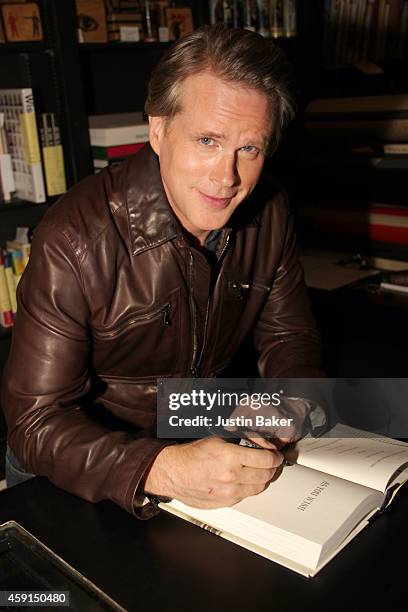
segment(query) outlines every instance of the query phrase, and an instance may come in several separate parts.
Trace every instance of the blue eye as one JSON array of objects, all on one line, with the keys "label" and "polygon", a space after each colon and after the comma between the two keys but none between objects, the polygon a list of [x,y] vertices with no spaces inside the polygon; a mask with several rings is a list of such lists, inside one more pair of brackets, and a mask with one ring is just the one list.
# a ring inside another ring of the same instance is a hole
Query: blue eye
[{"label": "blue eye", "polygon": [[248,145],[241,148],[244,152],[255,153],[259,152],[259,149],[256,147],[252,145]]},{"label": "blue eye", "polygon": [[214,143],[214,140],[212,138],[208,137],[202,137],[199,139],[200,143],[201,143],[207,146],[208,146]]}]

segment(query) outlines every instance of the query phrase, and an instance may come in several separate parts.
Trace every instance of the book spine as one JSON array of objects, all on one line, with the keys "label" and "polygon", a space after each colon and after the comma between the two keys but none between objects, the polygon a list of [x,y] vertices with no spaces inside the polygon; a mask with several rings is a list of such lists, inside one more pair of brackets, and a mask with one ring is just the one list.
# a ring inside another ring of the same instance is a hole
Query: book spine
[{"label": "book spine", "polygon": [[388,143],[383,145],[383,151],[385,155],[408,155],[408,143]]},{"label": "book spine", "polygon": [[408,49],[407,41],[408,31],[408,0],[402,0],[400,16],[400,32],[397,49],[397,58],[403,59]]},{"label": "book spine", "polygon": [[342,53],[345,35],[345,31],[347,22],[348,6],[348,0],[340,0],[339,3],[337,19],[336,38],[336,42],[334,60],[335,65],[341,64],[342,60]]},{"label": "book spine", "polygon": [[350,64],[353,60],[354,53],[356,45],[356,32],[357,24],[358,0],[350,0],[349,21],[347,36],[345,39],[343,54],[343,59],[346,64]]},{"label": "book spine", "polygon": [[356,19],[356,30],[355,45],[353,53],[353,61],[356,62],[362,60],[362,47],[363,39],[364,23],[365,11],[366,13],[367,0],[358,0],[357,14]]},{"label": "book spine", "polygon": [[[33,93],[31,88],[21,89],[21,96],[23,111],[20,116],[20,122],[22,135],[24,144],[25,158],[32,180],[30,181],[33,194],[32,201],[40,203],[46,200],[39,142],[36,119]],[[31,201],[30,197],[25,198]]]},{"label": "book spine", "polygon": [[10,253],[4,253],[4,268],[7,284],[8,289],[11,308],[13,315],[17,312],[16,288],[13,271],[12,262],[12,258]]},{"label": "book spine", "polygon": [[7,202],[11,200],[12,193],[15,191],[15,187],[14,174],[13,174],[11,157],[9,153],[5,131],[4,122],[4,113],[0,113],[0,186],[4,202]]},{"label": "book spine", "polygon": [[296,0],[285,0],[283,6],[283,13],[284,35],[290,38],[296,36],[297,27],[296,26],[296,20],[297,16],[296,11]]},{"label": "book spine", "polygon": [[30,202],[40,203],[45,201],[45,192],[42,168],[32,90],[28,88],[21,89],[0,89],[0,111],[4,112],[5,118],[5,127],[7,131],[9,150],[11,157],[17,196]]},{"label": "book spine", "polygon": [[21,251],[17,250],[13,250],[11,253],[14,278],[16,289],[21,278],[22,274],[24,270],[24,263]]},{"label": "book spine", "polygon": [[388,30],[389,21],[390,15],[390,0],[379,0],[378,14],[377,23],[377,31],[375,53],[375,59],[378,61],[383,61],[385,57],[385,52]]},{"label": "book spine", "polygon": [[31,243],[22,243],[15,241],[6,241],[7,254],[8,253],[12,254],[15,250],[21,258],[23,265],[24,270],[27,265],[29,260],[31,249]]},{"label": "book spine", "polygon": [[290,31],[289,15],[286,15],[287,21],[285,24],[285,7],[288,3],[283,0],[272,0],[270,3],[270,24],[269,28],[273,38],[280,38],[286,35],[286,29]]},{"label": "book spine", "polygon": [[[269,0],[257,0],[258,10],[258,33],[265,37],[271,37],[270,20],[270,5]],[[281,0],[274,0],[274,5],[278,4]],[[283,28],[283,22],[282,25]]]},{"label": "book spine", "polygon": [[0,249],[0,326],[5,327],[11,327],[13,324],[13,316],[12,309],[6,275],[4,265],[4,255]]},{"label": "book spine", "polygon": [[41,116],[41,130],[40,130],[42,145],[42,150],[48,197],[49,196],[59,195],[66,192],[66,185],[63,150],[61,145],[59,129],[57,126],[54,113],[43,113]]},{"label": "book spine", "polygon": [[328,65],[335,65],[336,61],[336,54],[337,40],[338,34],[340,27],[340,22],[342,6],[342,0],[331,0],[330,8],[328,7],[329,14],[330,34],[330,39],[328,53]]},{"label": "book spine", "polygon": [[371,42],[373,38],[374,29],[374,25],[376,17],[377,0],[367,0],[366,12],[364,19],[363,37],[362,46],[362,59],[366,61],[370,58],[371,48]]},{"label": "book spine", "polygon": [[148,127],[135,127],[126,127],[107,129],[96,129],[90,128],[90,140],[92,146],[101,146],[105,147],[122,145],[127,144],[131,144],[136,142],[141,143],[145,143],[149,141]]},{"label": "book spine", "polygon": [[322,206],[300,206],[299,211],[300,217],[307,219],[319,230],[338,235],[347,235],[367,238],[374,241],[406,246],[408,245],[408,218],[397,209],[397,214],[393,213],[393,207],[382,207],[378,205],[371,205],[365,208],[343,209],[338,207],[330,207],[330,202]]},{"label": "book spine", "polygon": [[143,143],[135,143],[133,144],[121,145],[104,147],[100,146],[92,146],[92,152],[94,158],[110,160],[108,159],[124,158],[137,152],[146,145]]}]

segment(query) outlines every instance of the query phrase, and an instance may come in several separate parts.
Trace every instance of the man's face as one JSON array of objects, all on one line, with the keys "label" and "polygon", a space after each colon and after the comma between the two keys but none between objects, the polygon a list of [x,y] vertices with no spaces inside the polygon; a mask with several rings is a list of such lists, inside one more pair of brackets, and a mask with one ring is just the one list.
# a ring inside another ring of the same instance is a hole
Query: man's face
[{"label": "man's face", "polygon": [[221,80],[210,71],[206,70],[188,77],[183,81],[180,92],[181,110],[170,120],[163,117],[150,117],[150,143],[159,157],[162,180],[169,203],[184,228],[203,243],[211,230],[222,228],[228,221],[234,211],[253,190],[259,178],[263,166],[267,143],[272,130],[273,123],[266,96],[260,92]]}]

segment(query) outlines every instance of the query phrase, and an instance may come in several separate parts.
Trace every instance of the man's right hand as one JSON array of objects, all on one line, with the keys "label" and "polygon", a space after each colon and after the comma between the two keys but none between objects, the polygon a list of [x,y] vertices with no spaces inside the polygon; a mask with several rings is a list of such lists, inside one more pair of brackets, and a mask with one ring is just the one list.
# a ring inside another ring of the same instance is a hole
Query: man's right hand
[{"label": "man's right hand", "polygon": [[220,438],[207,438],[189,443],[165,447],[157,456],[151,467],[144,484],[145,493],[175,498],[188,505],[201,508],[213,508],[231,506],[248,496],[260,493],[267,487],[283,460],[283,455],[275,449],[255,449],[229,443]]}]

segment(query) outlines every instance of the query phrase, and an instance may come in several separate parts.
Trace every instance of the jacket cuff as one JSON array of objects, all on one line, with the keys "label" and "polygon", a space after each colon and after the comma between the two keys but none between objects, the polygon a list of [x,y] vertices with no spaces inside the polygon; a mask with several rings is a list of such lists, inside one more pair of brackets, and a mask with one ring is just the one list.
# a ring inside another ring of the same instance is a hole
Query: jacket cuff
[{"label": "jacket cuff", "polygon": [[175,444],[172,440],[158,440],[148,440],[154,443],[154,446],[149,453],[146,453],[137,475],[137,481],[132,483],[131,496],[130,500],[131,507],[127,509],[137,518],[144,520],[150,519],[159,513],[158,502],[163,501],[169,501],[169,498],[147,495],[143,492],[142,488],[146,475],[157,456],[165,447]]}]

